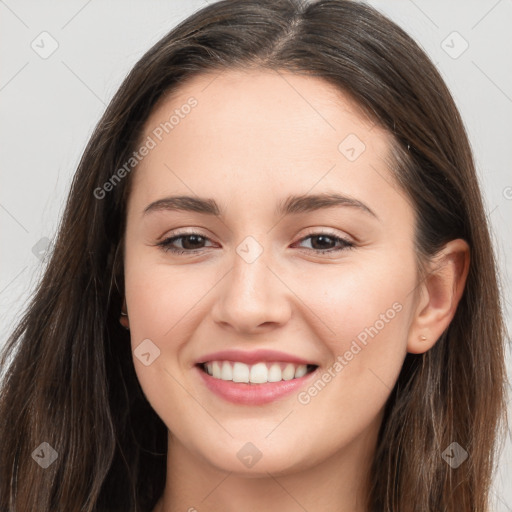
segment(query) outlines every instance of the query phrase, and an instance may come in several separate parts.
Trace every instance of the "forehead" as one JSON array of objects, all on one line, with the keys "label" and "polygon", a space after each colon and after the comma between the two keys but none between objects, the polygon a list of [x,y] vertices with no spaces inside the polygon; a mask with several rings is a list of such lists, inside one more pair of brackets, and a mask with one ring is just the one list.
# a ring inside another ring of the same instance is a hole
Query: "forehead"
[{"label": "forehead", "polygon": [[345,185],[364,180],[367,188],[372,186],[368,179],[373,177],[373,187],[378,189],[384,181],[393,181],[386,164],[389,160],[390,135],[368,119],[357,105],[337,88],[320,78],[273,70],[225,70],[196,76],[159,101],[145,124],[143,140],[153,140],[153,147],[141,161],[133,175],[133,192],[147,202],[170,189],[207,195],[212,189],[227,196],[250,195],[251,191],[278,191],[285,186],[291,193],[304,193],[316,186],[338,188],[343,180]]},{"label": "forehead", "polygon": [[[232,141],[236,133],[236,144],[240,144],[242,137],[249,150],[265,145],[267,153],[274,148],[290,149],[282,143],[291,143],[299,137],[309,139],[311,143],[306,149],[324,139],[327,144],[341,140],[346,129],[355,130],[361,137],[374,128],[376,124],[367,118],[360,107],[338,88],[321,78],[297,74],[282,70],[252,69],[236,69],[202,74],[193,77],[159,101],[145,124],[145,134],[149,135],[164,124],[164,137],[172,131],[173,138],[190,135],[192,143],[205,145],[211,140],[218,148],[224,141],[228,147],[230,142],[225,140],[226,134]],[[191,102],[196,103],[193,108],[188,107]],[[209,137],[201,139],[205,134]]]}]

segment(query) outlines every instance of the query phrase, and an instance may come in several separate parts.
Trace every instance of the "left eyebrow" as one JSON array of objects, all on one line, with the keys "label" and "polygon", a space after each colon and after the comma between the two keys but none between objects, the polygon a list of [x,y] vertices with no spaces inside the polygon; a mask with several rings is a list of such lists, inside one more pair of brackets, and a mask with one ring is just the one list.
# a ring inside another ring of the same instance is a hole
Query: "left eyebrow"
[{"label": "left eyebrow", "polygon": [[[334,193],[321,193],[323,194],[305,195],[293,195],[280,202],[276,208],[275,214],[278,216],[284,216],[315,211],[339,206],[356,208],[378,219],[378,216],[366,205],[357,199]],[[148,205],[143,212],[143,216],[155,211],[188,211],[220,217],[222,210],[214,199],[194,196],[172,196],[157,200]]]},{"label": "left eyebrow", "polygon": [[308,212],[340,206],[356,208],[378,219],[376,214],[366,205],[362,202],[354,198],[334,193],[321,193],[323,194],[305,195],[299,195],[289,196],[286,200],[281,202],[276,209],[276,214],[280,216],[285,215],[295,214]]}]

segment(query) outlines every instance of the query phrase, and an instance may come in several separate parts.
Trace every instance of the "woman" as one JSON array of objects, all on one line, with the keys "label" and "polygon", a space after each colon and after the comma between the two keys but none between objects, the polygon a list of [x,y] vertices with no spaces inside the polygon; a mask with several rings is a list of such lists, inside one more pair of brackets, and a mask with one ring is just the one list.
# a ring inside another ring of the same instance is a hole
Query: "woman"
[{"label": "woman", "polygon": [[122,84],[93,134],[75,176],[51,260],[29,308],[8,343],[3,360],[13,357],[3,384],[0,408],[0,511],[45,511],[304,510],[313,511],[486,511],[497,438],[504,414],[503,326],[493,252],[467,135],[449,92],[430,60],[400,28],[368,6],[345,0],[227,2],[212,3],[180,24],[143,56]]}]

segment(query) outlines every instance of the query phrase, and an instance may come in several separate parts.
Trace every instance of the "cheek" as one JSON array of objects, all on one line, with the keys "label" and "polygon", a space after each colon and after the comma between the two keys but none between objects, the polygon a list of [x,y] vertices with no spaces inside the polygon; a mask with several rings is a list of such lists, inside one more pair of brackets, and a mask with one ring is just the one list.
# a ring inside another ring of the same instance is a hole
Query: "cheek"
[{"label": "cheek", "polygon": [[321,320],[324,328],[321,338],[328,343],[333,352],[339,353],[348,349],[352,341],[356,338],[362,344],[382,334],[381,339],[392,338],[397,343],[402,342],[401,346],[405,347],[406,336],[398,336],[407,332],[409,321],[408,311],[416,278],[413,262],[406,262],[402,259],[400,265],[394,262],[395,257],[361,260],[351,265],[316,272],[314,279],[302,286],[306,304],[311,307]]},{"label": "cheek", "polygon": [[[189,377],[189,365],[192,358],[190,350],[194,337],[198,339],[197,330],[206,317],[212,306],[207,295],[214,287],[219,277],[210,269],[196,270],[156,263],[153,258],[133,257],[133,264],[127,259],[125,283],[127,301],[129,309],[131,345],[136,373],[147,398],[161,417],[166,419],[168,425],[172,424],[174,415],[170,415],[169,404],[173,404],[172,410],[176,411],[184,407],[181,413],[184,415],[196,406],[187,399],[182,386]],[[146,367],[137,356],[148,339],[152,341],[148,345],[157,355],[153,362]],[[162,389],[167,390],[163,396]]]},{"label": "cheek", "polygon": [[[315,401],[317,406],[336,403],[343,407],[332,413],[334,421],[346,422],[346,410],[357,410],[368,421],[384,404],[399,375],[406,354],[407,338],[413,305],[411,292],[415,287],[416,274],[413,258],[399,258],[394,254],[387,258],[361,260],[350,267],[336,269],[336,275],[317,273],[307,290],[307,304],[321,320],[307,322],[317,327],[313,337],[320,339],[329,352],[332,361],[321,377],[322,382],[303,396],[303,402]],[[322,389],[320,394],[315,388]],[[330,391],[322,391],[328,387]]]},{"label": "cheek", "polygon": [[148,259],[146,263],[142,258],[128,269],[126,276],[126,296],[130,311],[130,328],[132,335],[147,337],[162,340],[172,337],[173,332],[179,331],[182,335],[183,328],[188,325],[196,310],[200,305],[201,299],[214,284],[208,285],[206,272],[196,272],[160,264],[156,264]]},{"label": "cheek", "polygon": [[[209,283],[205,272],[194,272],[155,263],[153,260],[133,257],[133,264],[128,260],[125,280],[126,298],[129,305],[130,331],[134,365],[138,380],[148,401],[167,426],[181,438],[186,438],[190,426],[183,418],[203,417],[204,412],[196,401],[192,400],[186,390],[187,369],[184,367],[182,355],[205,313],[205,303],[201,300],[214,284],[214,280]],[[149,339],[158,349],[149,347],[151,362],[147,367],[137,356],[138,348]],[[152,350],[157,350],[157,357],[153,358]]]}]

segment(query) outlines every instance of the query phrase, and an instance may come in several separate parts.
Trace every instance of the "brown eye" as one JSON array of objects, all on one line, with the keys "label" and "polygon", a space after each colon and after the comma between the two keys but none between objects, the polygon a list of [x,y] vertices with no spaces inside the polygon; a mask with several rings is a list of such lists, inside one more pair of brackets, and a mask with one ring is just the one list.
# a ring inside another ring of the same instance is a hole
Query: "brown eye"
[{"label": "brown eye", "polygon": [[[157,244],[166,252],[171,252],[177,254],[192,253],[203,248],[204,248],[204,243],[209,239],[197,233],[191,233],[189,234],[183,234],[168,238]],[[174,243],[181,241],[181,247],[175,247]]]},{"label": "brown eye", "polygon": [[[311,250],[317,253],[335,252],[354,247],[353,243],[343,238],[327,233],[313,233],[302,239],[300,242],[305,242],[303,241],[311,239]],[[337,243],[338,247],[336,248]]]},{"label": "brown eye", "polygon": [[[204,245],[209,239],[197,233],[186,233],[167,238],[157,245],[161,247],[163,251],[175,254],[184,254],[189,253],[193,254],[198,251],[208,247]],[[354,247],[353,243],[341,237],[327,233],[313,233],[300,240],[301,243],[307,240],[311,240],[311,248],[307,250],[320,254],[325,253],[337,252]],[[176,243],[181,244],[181,247],[176,245]]]}]

